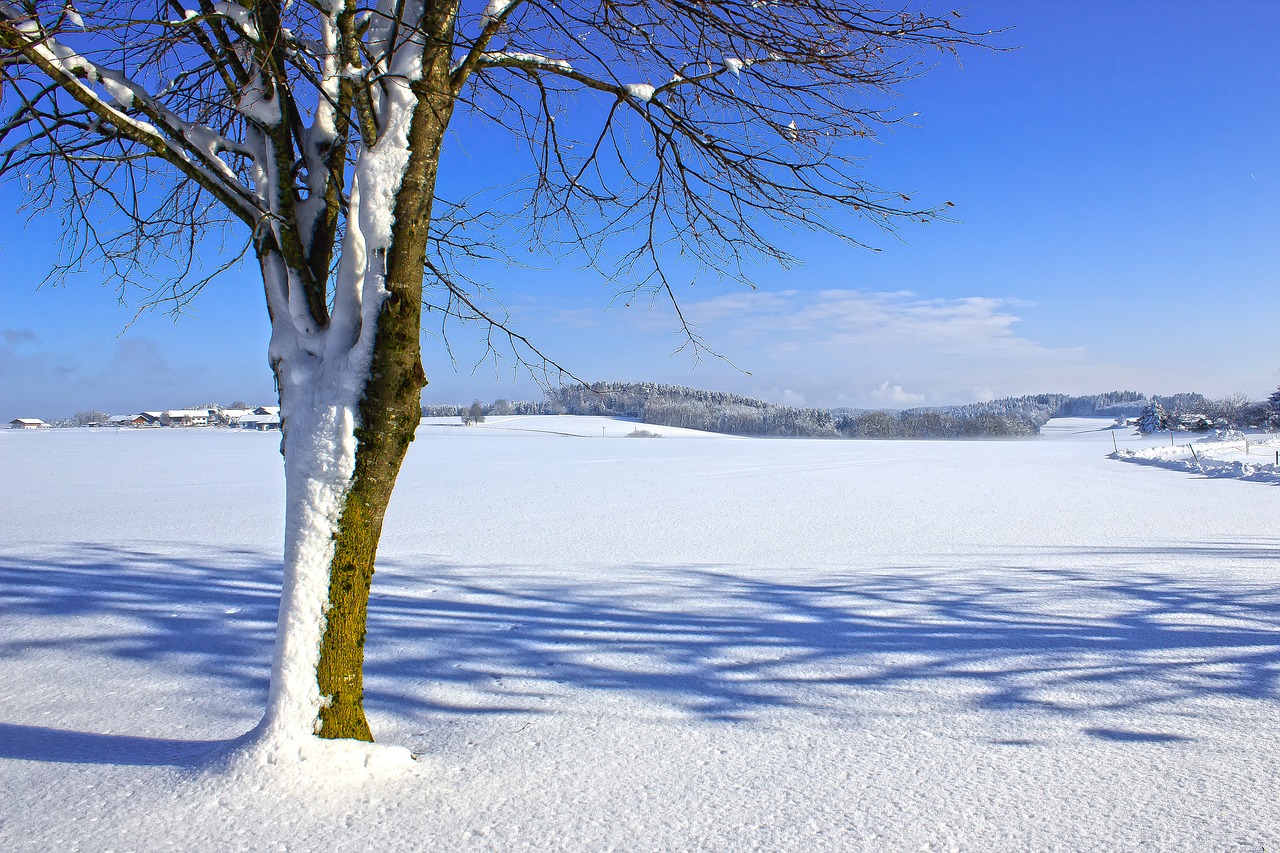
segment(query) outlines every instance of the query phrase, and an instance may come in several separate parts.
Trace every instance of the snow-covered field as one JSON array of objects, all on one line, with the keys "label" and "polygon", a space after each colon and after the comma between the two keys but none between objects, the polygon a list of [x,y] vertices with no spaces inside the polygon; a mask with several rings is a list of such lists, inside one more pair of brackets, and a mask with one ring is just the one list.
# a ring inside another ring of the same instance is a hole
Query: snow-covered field
[{"label": "snow-covered field", "polygon": [[[730,439],[661,428],[663,439],[626,439],[635,424],[588,418],[497,418],[471,429],[429,421],[418,432],[389,515],[372,602],[366,699],[376,735],[424,756],[413,771],[339,779],[277,766],[231,773],[202,765],[202,754],[253,727],[264,703],[278,582],[282,492],[277,435],[210,430],[0,432],[0,850],[403,850],[1260,851],[1280,847],[1280,586],[1274,485],[1116,462],[1107,421],[1054,421],[1037,441],[879,442]],[[1115,433],[1122,450],[1167,444]]]}]

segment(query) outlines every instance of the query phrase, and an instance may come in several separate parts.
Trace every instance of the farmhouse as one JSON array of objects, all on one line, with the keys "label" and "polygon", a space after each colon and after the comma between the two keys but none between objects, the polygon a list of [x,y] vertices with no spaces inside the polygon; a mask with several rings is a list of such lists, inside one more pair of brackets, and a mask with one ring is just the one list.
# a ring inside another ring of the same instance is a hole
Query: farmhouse
[{"label": "farmhouse", "polygon": [[129,415],[113,415],[108,418],[106,424],[115,427],[143,427],[151,425],[157,421],[143,413]]},{"label": "farmhouse", "polygon": [[16,418],[9,422],[9,428],[14,429],[40,429],[51,428],[51,425],[39,419],[29,418]]},{"label": "farmhouse", "polygon": [[271,430],[280,428],[280,419],[278,414],[272,413],[266,413],[260,414],[256,413],[241,416],[237,422],[241,428],[262,431]]},{"label": "farmhouse", "polygon": [[203,427],[209,425],[209,411],[205,409],[180,409],[176,410],[168,410],[163,413],[161,421],[164,425],[174,427]]}]

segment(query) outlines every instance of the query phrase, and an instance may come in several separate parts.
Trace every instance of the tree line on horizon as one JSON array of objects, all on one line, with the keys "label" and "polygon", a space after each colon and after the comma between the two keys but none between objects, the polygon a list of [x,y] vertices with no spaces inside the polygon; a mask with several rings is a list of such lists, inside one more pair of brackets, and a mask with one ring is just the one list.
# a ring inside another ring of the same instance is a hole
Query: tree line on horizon
[{"label": "tree line on horizon", "polygon": [[749,436],[881,438],[934,438],[1021,437],[1037,435],[1048,419],[1059,417],[1106,416],[1126,421],[1140,418],[1155,404],[1180,422],[1222,426],[1280,426],[1280,390],[1265,402],[1253,401],[1241,393],[1215,400],[1193,392],[1148,397],[1137,391],[1113,391],[1090,395],[1036,394],[961,405],[902,409],[872,409],[793,407],[726,392],[649,382],[596,382],[589,385],[563,385],[546,390],[542,401],[495,400],[492,404],[428,405],[422,408],[426,417],[473,417],[478,410],[492,416],[568,414],[635,418],[643,423]]}]

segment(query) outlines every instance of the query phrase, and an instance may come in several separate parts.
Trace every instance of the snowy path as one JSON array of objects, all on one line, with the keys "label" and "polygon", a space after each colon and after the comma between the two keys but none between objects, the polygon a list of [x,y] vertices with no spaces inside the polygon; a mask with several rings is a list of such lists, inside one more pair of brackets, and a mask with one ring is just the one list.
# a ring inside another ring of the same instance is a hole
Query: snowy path
[{"label": "snowy path", "polygon": [[[248,730],[262,708],[277,589],[281,490],[276,437],[213,431],[0,433],[0,797],[0,849],[77,850],[1263,850],[1280,842],[1274,767],[1280,759],[1280,580],[1274,487],[1110,461],[1111,435],[1098,421],[1055,421],[1040,441],[888,442],[644,439],[600,438],[599,424],[554,418],[527,431],[421,430],[394,501],[372,603],[367,702],[376,734],[424,754],[417,775],[344,784],[265,769],[232,777],[190,770],[209,747]],[[1156,444],[1117,434],[1123,448]]]}]

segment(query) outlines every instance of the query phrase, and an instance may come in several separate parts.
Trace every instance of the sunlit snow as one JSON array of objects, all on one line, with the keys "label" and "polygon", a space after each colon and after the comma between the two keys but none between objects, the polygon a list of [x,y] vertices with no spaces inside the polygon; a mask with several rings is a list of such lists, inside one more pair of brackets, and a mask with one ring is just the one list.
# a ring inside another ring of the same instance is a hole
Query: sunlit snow
[{"label": "sunlit snow", "polygon": [[0,850],[829,850],[1260,850],[1280,837],[1274,770],[1280,755],[1280,618],[1274,484],[1122,462],[1112,454],[1169,446],[1169,435],[1141,438],[1096,419],[1052,421],[1041,439],[998,441],[863,441],[730,438],[602,418],[508,417],[466,427],[449,418],[423,422],[389,512],[371,604],[366,703],[378,739],[420,755],[411,767],[371,765],[362,747],[260,766],[208,764],[258,721],[264,707],[280,579],[283,494],[278,434],[216,429],[0,431],[0,709]]}]

